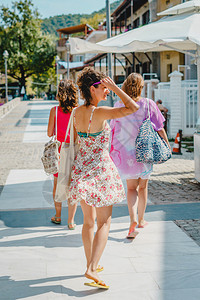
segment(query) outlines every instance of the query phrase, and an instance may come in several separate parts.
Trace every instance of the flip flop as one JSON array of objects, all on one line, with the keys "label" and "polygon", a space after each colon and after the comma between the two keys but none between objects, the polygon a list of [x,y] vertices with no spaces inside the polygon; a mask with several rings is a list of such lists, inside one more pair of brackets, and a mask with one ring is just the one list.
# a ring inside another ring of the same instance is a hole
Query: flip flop
[{"label": "flip flop", "polygon": [[105,289],[109,289],[109,286],[105,285],[106,284],[102,281],[100,281],[98,282],[84,283],[84,285],[92,287],[95,287]]},{"label": "flip flop", "polygon": [[[61,217],[56,217],[55,215],[54,217],[51,218],[51,222],[57,224],[61,224]],[[53,218],[55,219],[53,220],[52,218]],[[60,221],[57,220],[60,219]]]},{"label": "flip flop", "polygon": [[141,226],[139,223],[138,228],[143,228],[148,225],[148,222],[145,221]]},{"label": "flip flop", "polygon": [[68,229],[71,230],[75,230],[76,226],[76,224],[74,223],[68,223]]},{"label": "flip flop", "polygon": [[98,265],[96,270],[97,274],[98,272],[102,272],[104,269],[105,268],[101,266],[99,265]]},{"label": "flip flop", "polygon": [[136,225],[137,227],[137,222],[134,222],[130,227],[129,232],[127,236],[128,239],[133,239],[137,236],[139,232],[137,231],[135,231]]},{"label": "flip flop", "polygon": [[127,239],[133,239],[140,233],[137,231],[133,231],[131,232],[127,235]]}]

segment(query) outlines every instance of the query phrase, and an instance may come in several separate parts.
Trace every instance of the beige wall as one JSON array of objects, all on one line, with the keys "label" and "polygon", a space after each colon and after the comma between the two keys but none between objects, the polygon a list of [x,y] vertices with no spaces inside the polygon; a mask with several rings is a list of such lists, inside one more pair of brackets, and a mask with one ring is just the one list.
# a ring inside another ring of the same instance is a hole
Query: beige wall
[{"label": "beige wall", "polygon": [[[142,15],[149,10],[149,4],[147,1],[147,3],[137,10],[133,15],[133,21],[134,21],[138,18],[142,18]],[[131,17],[127,18],[127,24],[130,24],[131,22]],[[140,24],[141,26],[141,22],[140,20]]]},{"label": "beige wall", "polygon": [[161,76],[160,80],[161,82],[165,82],[169,81],[169,79],[168,75],[172,72],[176,70],[178,70],[178,65],[184,65],[184,55],[180,53],[173,51],[166,51],[160,53],[161,69]]},{"label": "beige wall", "polygon": [[158,0],[157,3],[157,12],[160,12],[165,10],[171,7],[181,3],[181,0]]}]

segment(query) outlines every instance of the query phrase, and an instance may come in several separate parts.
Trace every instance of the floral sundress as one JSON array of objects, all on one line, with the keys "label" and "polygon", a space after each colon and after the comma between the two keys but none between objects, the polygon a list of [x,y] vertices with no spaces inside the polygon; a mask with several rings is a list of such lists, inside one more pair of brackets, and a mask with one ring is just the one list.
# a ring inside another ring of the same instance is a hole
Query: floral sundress
[{"label": "floral sundress", "polygon": [[[100,133],[89,133],[91,123],[93,114],[95,108],[93,108],[90,119],[87,133],[78,132],[80,147],[72,168],[70,192],[70,204],[73,205],[83,199],[89,206],[100,207],[109,206],[122,201],[126,198],[124,188],[118,172],[109,154],[109,139],[111,130],[107,122],[105,122],[105,127]],[[74,116],[74,123],[76,128],[75,117],[75,113]]]}]

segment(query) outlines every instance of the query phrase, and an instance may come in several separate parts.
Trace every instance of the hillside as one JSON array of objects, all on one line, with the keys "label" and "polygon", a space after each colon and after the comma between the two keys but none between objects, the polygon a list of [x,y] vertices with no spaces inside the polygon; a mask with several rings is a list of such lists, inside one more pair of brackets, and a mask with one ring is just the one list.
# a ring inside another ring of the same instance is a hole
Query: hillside
[{"label": "hillside", "polygon": [[[43,19],[41,25],[42,29],[45,33],[56,34],[56,29],[61,28],[73,26],[78,25],[81,23],[81,19],[84,18],[88,19],[92,17],[96,14],[105,14],[106,12],[106,8],[103,8],[102,10],[96,11],[91,14],[65,14],[52,17]],[[110,7],[111,13],[117,8],[122,1],[123,0],[119,0],[115,2],[111,4],[110,3]]]}]

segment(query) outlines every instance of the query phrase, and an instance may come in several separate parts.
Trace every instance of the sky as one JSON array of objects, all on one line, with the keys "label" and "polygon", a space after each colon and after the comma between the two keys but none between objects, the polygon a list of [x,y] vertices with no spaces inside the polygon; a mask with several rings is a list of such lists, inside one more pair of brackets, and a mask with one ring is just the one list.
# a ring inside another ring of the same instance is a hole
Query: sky
[{"label": "sky", "polygon": [[[84,13],[89,14],[95,11],[97,11],[105,7],[106,5],[106,0],[33,0],[31,1],[35,4],[33,5],[38,8],[39,13],[41,14],[42,18],[47,18],[51,16],[59,15],[64,14],[70,14],[68,13],[75,14],[82,14]],[[14,0],[0,0],[0,5],[3,5],[10,8],[13,1]],[[110,4],[111,3],[115,2],[115,0],[110,0]]]}]

